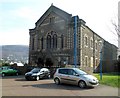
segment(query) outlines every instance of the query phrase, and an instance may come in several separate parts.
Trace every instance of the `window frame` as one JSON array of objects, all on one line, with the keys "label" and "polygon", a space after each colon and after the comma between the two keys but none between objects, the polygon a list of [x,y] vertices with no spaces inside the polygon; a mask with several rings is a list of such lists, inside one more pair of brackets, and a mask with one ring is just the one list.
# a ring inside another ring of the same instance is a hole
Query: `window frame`
[{"label": "window frame", "polygon": [[88,47],[88,37],[85,33],[84,38],[84,43],[85,47]]}]

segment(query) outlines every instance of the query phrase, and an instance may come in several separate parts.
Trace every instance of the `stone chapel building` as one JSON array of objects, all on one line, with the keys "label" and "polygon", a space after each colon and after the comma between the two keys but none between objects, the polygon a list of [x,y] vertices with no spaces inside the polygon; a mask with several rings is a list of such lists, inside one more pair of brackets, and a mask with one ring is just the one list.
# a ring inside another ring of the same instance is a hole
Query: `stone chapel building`
[{"label": "stone chapel building", "polygon": [[[60,9],[53,5],[51,5],[48,9],[40,18],[35,24],[35,28],[31,29],[29,29],[30,38],[29,47],[29,64],[32,65],[40,64],[42,66],[50,65],[55,66],[61,66],[65,64],[69,65],[73,65],[74,55],[74,16]],[[77,16],[77,65],[83,69],[86,70],[93,70],[97,68],[100,62],[100,51],[104,46],[104,42],[107,42],[97,34],[87,26],[85,21]]]}]

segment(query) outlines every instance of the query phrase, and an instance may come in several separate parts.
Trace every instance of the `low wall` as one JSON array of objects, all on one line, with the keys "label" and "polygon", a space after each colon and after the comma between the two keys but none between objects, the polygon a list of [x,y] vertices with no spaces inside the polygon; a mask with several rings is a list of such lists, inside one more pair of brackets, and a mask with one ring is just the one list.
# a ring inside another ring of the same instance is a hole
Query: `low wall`
[{"label": "low wall", "polygon": [[[30,65],[24,66],[18,66],[15,64],[10,67],[17,69],[21,75],[23,75],[27,72],[31,71],[32,69],[38,67],[36,66],[28,66]],[[57,68],[58,68],[60,67],[53,66],[51,67],[45,67],[43,68],[47,68],[51,71],[50,72],[52,78],[54,74]]]}]

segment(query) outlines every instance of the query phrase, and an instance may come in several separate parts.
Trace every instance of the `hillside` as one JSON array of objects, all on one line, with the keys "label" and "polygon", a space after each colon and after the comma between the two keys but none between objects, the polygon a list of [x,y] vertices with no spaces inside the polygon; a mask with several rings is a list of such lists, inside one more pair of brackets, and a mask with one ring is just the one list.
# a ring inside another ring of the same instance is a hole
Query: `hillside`
[{"label": "hillside", "polygon": [[2,57],[4,59],[17,60],[23,60],[27,58],[28,60],[29,46],[25,45],[2,45],[4,46],[0,46],[0,57]]}]

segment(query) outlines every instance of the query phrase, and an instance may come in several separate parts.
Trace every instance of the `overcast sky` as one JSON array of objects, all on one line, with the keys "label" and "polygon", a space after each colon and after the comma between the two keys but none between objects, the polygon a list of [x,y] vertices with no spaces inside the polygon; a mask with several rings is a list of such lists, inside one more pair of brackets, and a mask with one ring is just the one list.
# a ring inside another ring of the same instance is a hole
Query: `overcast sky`
[{"label": "overcast sky", "polygon": [[51,5],[53,2],[53,5],[73,15],[78,15],[79,17],[80,18],[86,21],[86,25],[88,26],[95,32],[107,41],[117,46],[117,35],[113,34],[114,33],[110,31],[114,31],[114,29],[112,25],[111,20],[116,22],[117,24],[118,2],[120,0],[0,0],[0,34],[1,32],[0,39],[0,45],[29,45],[29,29],[31,29],[35,27],[35,23],[44,13]]}]

